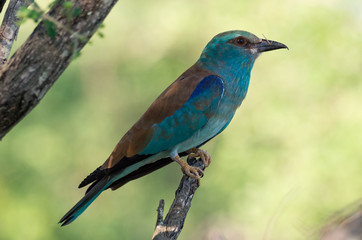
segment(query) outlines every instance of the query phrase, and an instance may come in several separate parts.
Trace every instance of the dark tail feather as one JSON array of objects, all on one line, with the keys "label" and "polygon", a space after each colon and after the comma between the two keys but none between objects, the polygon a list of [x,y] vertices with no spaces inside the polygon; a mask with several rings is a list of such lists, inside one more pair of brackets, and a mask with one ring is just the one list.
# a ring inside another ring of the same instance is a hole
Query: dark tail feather
[{"label": "dark tail feather", "polygon": [[[152,163],[143,166],[127,175],[119,179],[113,183],[109,186],[112,190],[115,190],[122,186],[130,181],[137,179],[150,173],[158,169],[167,165],[172,162],[172,158],[164,158]],[[88,189],[87,191],[92,188],[92,184]]]},{"label": "dark tail feather", "polygon": [[97,180],[98,180],[102,179],[105,175],[105,170],[102,170],[100,165],[100,167],[99,167],[85,178],[79,185],[78,188],[81,188]]},{"label": "dark tail feather", "polygon": [[[120,178],[112,183],[109,187],[113,190],[115,190],[122,186],[130,181],[131,181],[146,175],[173,162],[174,161],[170,158],[163,158],[155,162],[147,164],[143,166],[138,169],[133,171],[127,175]],[[180,158],[181,157],[185,156],[188,154],[185,152],[179,153]],[[93,185],[92,185],[88,188],[87,192],[91,189]]]},{"label": "dark tail feather", "polygon": [[63,226],[67,225],[71,223],[84,212],[91,203],[100,195],[102,191],[106,189],[108,186],[109,181],[108,178],[104,178],[100,180],[99,181],[95,186],[88,192],[85,195],[77,204],[64,215],[59,222]]}]

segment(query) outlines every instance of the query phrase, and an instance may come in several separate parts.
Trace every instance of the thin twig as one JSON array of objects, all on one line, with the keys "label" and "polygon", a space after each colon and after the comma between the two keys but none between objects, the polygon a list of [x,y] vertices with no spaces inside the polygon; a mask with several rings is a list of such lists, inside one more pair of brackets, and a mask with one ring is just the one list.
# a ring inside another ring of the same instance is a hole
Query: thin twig
[{"label": "thin twig", "polygon": [[[71,34],[73,35],[71,36],[78,38],[82,40],[86,39],[86,36],[81,34],[78,32],[72,30],[69,25],[67,26],[63,24],[58,21],[54,17],[50,16],[41,9],[38,4],[34,1],[33,4],[34,9],[38,12],[41,13],[41,19],[43,20],[47,20],[55,24],[57,27],[58,28],[62,29]],[[28,0],[24,0],[29,4],[32,3]]]},{"label": "thin twig", "polygon": [[157,216],[156,227],[155,227],[156,229],[158,225],[162,225],[163,223],[164,206],[164,201],[162,198],[159,203],[159,205],[157,209],[157,214],[158,212]]},{"label": "thin twig", "polygon": [[276,210],[268,222],[268,223],[265,230],[264,229],[263,240],[266,240],[271,239],[271,232],[275,224],[280,217],[280,216],[285,209],[287,207],[288,203],[294,195],[295,193],[294,189],[290,191],[289,191],[283,198]]},{"label": "thin twig", "polygon": [[262,34],[265,39],[270,46],[271,44],[271,42],[266,38],[264,34]]}]

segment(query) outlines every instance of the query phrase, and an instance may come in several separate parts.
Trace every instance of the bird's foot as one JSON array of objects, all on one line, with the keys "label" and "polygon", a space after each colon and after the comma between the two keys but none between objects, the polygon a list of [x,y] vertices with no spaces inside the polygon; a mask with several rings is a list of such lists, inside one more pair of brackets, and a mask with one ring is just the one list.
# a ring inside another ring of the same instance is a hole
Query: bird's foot
[{"label": "bird's foot", "polygon": [[191,166],[187,164],[186,164],[181,168],[183,172],[183,173],[192,178],[196,179],[197,181],[198,186],[200,186],[200,179],[204,174],[204,173],[200,168]]},{"label": "bird's foot", "polygon": [[209,154],[205,151],[201,149],[197,148],[193,148],[187,151],[188,154],[189,152],[188,159],[195,158],[199,157],[205,166],[206,167],[208,167],[209,166],[211,162],[211,158]]},{"label": "bird's foot", "polygon": [[204,174],[203,170],[199,169],[201,168],[191,166],[189,165],[185,162],[178,156],[174,157],[176,158],[171,158],[175,161],[180,164],[182,172],[186,175],[197,180],[198,187],[199,185],[200,187],[200,179]]}]

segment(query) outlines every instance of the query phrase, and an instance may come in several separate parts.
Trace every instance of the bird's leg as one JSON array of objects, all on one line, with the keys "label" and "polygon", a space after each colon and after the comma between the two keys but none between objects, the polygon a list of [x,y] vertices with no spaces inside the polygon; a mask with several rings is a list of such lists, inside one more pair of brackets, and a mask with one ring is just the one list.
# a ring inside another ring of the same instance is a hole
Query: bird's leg
[{"label": "bird's leg", "polygon": [[205,166],[205,167],[209,166],[211,162],[211,158],[209,154],[205,151],[201,149],[197,148],[193,148],[187,151],[188,155],[188,159],[192,158],[196,158],[199,157],[202,161]]},{"label": "bird's leg", "polygon": [[181,167],[181,169],[183,172],[183,173],[192,178],[197,179],[198,186],[200,186],[200,176],[203,176],[204,173],[200,168],[196,167],[190,166],[185,162],[177,155],[174,157],[172,157],[172,161],[173,160],[178,163]]}]

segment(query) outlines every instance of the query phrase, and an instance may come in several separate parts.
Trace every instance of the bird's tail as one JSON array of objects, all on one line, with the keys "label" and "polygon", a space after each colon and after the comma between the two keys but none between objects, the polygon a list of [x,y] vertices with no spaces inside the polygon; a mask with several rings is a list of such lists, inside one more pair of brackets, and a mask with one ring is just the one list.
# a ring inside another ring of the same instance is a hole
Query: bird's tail
[{"label": "bird's tail", "polygon": [[87,192],[83,198],[71,209],[63,216],[59,222],[63,226],[67,225],[71,223],[84,212],[87,208],[101,193],[104,190],[109,186],[110,182],[108,178],[104,177],[105,178],[100,179],[91,190]]}]

